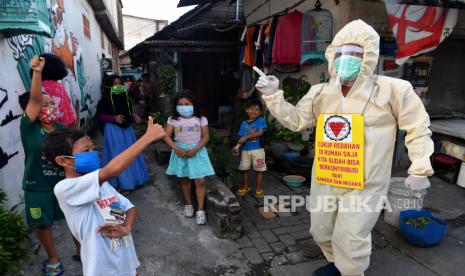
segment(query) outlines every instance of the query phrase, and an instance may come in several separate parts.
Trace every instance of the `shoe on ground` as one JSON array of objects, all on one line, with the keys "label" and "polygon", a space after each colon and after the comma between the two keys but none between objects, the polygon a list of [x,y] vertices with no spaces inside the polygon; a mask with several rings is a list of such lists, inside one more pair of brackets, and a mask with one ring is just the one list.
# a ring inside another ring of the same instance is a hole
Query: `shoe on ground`
[{"label": "shoe on ground", "polygon": [[188,218],[190,218],[194,216],[194,209],[193,205],[185,205],[184,210],[184,216]]},{"label": "shoe on ground", "polygon": [[261,191],[255,191],[255,198],[259,199],[264,197],[264,193],[262,189]]},{"label": "shoe on ground", "polygon": [[44,273],[44,276],[59,276],[63,274],[64,272],[61,262],[59,262],[55,264],[49,264],[47,260],[45,260],[42,265],[42,269]]},{"label": "shoe on ground", "polygon": [[197,225],[202,225],[206,224],[207,220],[207,218],[205,212],[206,211],[200,210],[196,212],[196,221]]},{"label": "shoe on ground", "polygon": [[312,273],[313,276],[341,276],[341,274],[333,262],[319,268]]},{"label": "shoe on ground", "polygon": [[250,190],[249,188],[241,188],[237,191],[237,195],[243,197],[241,196],[245,196]]}]

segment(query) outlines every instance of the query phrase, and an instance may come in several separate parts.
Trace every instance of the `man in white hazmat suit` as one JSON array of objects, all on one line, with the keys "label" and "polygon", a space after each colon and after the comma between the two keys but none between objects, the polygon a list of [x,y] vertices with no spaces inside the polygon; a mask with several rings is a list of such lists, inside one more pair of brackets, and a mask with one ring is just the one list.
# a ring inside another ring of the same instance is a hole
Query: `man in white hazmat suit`
[{"label": "man in white hazmat suit", "polygon": [[[429,159],[434,150],[429,127],[429,117],[420,99],[414,92],[409,82],[399,79],[374,75],[379,55],[379,36],[373,28],[359,19],[351,22],[338,32],[326,52],[331,79],[328,83],[314,85],[306,95],[294,106],[284,100],[283,91],[279,90],[279,80],[275,77],[262,75],[256,85],[265,103],[275,118],[288,129],[295,131],[310,129],[315,126],[320,115],[331,114],[361,114],[363,144],[364,164],[362,178],[364,188],[358,189],[344,188],[323,184],[316,178],[316,159],[313,166],[310,196],[311,206],[311,232],[315,241],[319,246],[330,263],[316,270],[312,275],[363,275],[369,265],[371,252],[371,231],[380,215],[379,200],[386,197],[390,181],[391,169],[397,128],[407,131],[405,142],[412,163],[408,171],[409,175],[404,184],[413,191],[419,191],[431,187],[427,177],[432,175],[433,171]],[[370,209],[341,211],[341,205],[331,211],[313,210],[318,200],[323,197],[334,197],[339,204],[356,198],[362,200]],[[340,129],[332,135],[344,132]]]}]

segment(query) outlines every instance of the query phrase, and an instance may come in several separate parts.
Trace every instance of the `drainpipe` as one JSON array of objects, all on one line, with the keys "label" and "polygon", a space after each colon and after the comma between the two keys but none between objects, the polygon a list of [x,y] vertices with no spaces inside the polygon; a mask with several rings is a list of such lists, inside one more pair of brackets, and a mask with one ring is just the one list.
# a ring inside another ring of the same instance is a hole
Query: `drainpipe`
[{"label": "drainpipe", "polygon": [[240,21],[239,18],[239,10],[240,10],[239,8],[240,0],[237,0],[236,3],[236,16],[235,21]]}]

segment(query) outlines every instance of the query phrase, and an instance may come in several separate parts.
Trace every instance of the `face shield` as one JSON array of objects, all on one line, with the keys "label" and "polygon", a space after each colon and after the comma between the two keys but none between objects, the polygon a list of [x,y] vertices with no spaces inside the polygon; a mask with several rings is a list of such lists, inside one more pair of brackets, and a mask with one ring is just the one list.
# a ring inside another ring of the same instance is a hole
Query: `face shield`
[{"label": "face shield", "polygon": [[338,75],[336,80],[338,84],[346,86],[352,86],[359,74],[363,59],[363,47],[352,44],[344,45],[340,47],[336,48],[335,53],[334,62],[334,66]]}]

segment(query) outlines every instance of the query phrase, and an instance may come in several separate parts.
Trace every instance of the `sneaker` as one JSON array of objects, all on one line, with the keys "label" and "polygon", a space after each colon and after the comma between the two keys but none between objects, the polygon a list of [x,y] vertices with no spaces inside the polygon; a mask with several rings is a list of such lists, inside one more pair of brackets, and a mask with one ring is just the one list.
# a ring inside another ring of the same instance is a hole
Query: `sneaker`
[{"label": "sneaker", "polygon": [[190,218],[194,216],[194,209],[193,205],[185,205],[184,210],[184,216],[188,218]]},{"label": "sneaker", "polygon": [[339,270],[338,270],[333,262],[330,263],[319,268],[311,274],[314,276],[341,276],[341,274]]},{"label": "sneaker", "polygon": [[196,221],[197,225],[202,225],[206,224],[207,220],[205,212],[206,211],[200,210],[196,212]]}]

